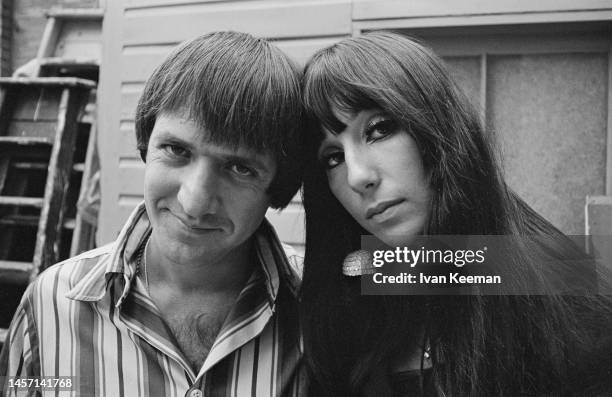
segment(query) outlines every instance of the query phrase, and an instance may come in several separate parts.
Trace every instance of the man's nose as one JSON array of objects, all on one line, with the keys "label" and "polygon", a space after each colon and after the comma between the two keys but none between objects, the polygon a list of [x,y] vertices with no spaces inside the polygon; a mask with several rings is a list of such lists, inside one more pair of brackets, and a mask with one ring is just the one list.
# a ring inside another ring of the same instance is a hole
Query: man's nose
[{"label": "man's nose", "polygon": [[217,212],[219,204],[219,176],[218,171],[212,162],[203,160],[194,163],[184,169],[184,173],[181,177],[181,183],[177,198],[185,214],[191,217],[197,218],[207,214],[213,214]]},{"label": "man's nose", "polygon": [[380,181],[379,173],[376,167],[367,156],[367,154],[348,151],[345,154],[345,159],[347,170],[347,181],[352,190],[360,194],[364,194],[371,190],[375,189],[379,185]]}]

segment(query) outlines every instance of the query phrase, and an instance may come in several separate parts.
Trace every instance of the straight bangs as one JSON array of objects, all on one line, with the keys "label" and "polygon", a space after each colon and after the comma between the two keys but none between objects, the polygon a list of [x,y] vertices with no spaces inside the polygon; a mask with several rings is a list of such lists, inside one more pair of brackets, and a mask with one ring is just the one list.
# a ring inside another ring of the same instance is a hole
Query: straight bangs
[{"label": "straight bangs", "polygon": [[368,87],[358,82],[359,80],[347,78],[346,71],[347,63],[343,57],[335,51],[335,47],[331,47],[320,52],[311,60],[305,71],[303,96],[307,117],[319,126],[335,134],[340,133],[347,126],[339,120],[332,109],[336,108],[341,111],[351,113],[356,113],[362,110],[380,107],[371,91],[377,90],[373,87]]},{"label": "straight bangs", "polygon": [[193,121],[207,131],[209,140],[213,143],[236,149],[242,147],[260,153],[271,153],[277,158],[290,153],[283,145],[294,140],[288,137],[296,137],[301,127],[297,125],[302,113],[298,72],[294,65],[276,48],[260,39],[244,40],[239,35],[233,40],[224,37],[223,41],[234,41],[216,46],[214,33],[208,40],[192,41],[178,48],[154,74],[158,83],[152,89],[143,108],[148,110],[148,116],[154,116],[162,112],[177,113]]},{"label": "straight bangs", "polygon": [[431,112],[428,108],[428,103],[423,100],[422,91],[416,79],[412,76],[412,72],[403,65],[406,61],[397,54],[387,53],[376,41],[371,41],[366,37],[360,37],[361,41],[349,39],[318,52],[306,66],[303,87],[304,103],[307,115],[312,122],[336,135],[347,127],[334,115],[334,109],[353,114],[363,110],[380,109],[391,117],[418,141],[416,136],[417,131],[425,132],[433,128],[429,121]]}]

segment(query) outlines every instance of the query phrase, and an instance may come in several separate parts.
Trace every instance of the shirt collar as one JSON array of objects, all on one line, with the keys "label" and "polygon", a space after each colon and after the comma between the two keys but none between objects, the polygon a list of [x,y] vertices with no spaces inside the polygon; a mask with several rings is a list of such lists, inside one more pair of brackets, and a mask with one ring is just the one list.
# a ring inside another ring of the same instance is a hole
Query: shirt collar
[{"label": "shirt collar", "polygon": [[[151,227],[144,203],[144,201],[135,208],[119,235],[111,250],[110,255],[99,266],[95,266],[65,295],[70,299],[85,301],[99,301],[105,296],[113,279],[123,277],[123,290],[115,305],[119,307],[135,284],[134,279],[136,275],[136,264],[139,248],[150,234]],[[280,284],[285,283],[293,295],[297,297],[300,280],[300,276],[290,265],[283,248],[273,228],[265,218],[254,235],[255,251],[263,273],[269,303],[272,308],[277,296]]]}]

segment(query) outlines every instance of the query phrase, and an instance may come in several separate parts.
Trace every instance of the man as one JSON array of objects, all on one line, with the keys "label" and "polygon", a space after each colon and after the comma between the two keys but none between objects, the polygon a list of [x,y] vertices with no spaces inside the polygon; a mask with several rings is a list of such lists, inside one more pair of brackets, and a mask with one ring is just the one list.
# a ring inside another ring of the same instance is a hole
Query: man
[{"label": "man", "polygon": [[74,376],[66,389],[84,396],[266,396],[295,395],[300,388],[296,293],[298,282],[295,257],[286,257],[271,226],[263,218],[268,207],[284,208],[300,186],[302,119],[298,73],[284,54],[263,40],[236,32],[218,32],[194,39],[177,48],[149,78],[136,111],[136,140],[145,165],[144,202],[134,211],[114,244],[102,247],[49,268],[28,288],[12,323],[0,361],[0,375],[5,375],[3,389],[12,393],[10,378],[22,378]]}]

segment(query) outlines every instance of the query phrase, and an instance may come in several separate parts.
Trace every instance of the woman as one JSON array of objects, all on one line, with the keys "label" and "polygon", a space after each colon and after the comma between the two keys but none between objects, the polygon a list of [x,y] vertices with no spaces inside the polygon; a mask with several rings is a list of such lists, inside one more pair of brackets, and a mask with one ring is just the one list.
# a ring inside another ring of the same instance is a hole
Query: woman
[{"label": "woman", "polygon": [[[403,36],[390,33],[372,33],[343,41],[315,54],[306,66],[304,80],[304,102],[312,122],[308,146],[310,162],[304,181],[304,204],[306,212],[306,250],[301,312],[306,357],[311,377],[310,391],[312,396],[397,395],[456,396],[591,395],[612,389],[612,344],[609,336],[612,323],[612,310],[609,298],[601,296],[361,296],[359,277],[350,277],[355,251],[360,249],[360,235],[371,234],[391,246],[406,245],[418,234],[546,236],[538,249],[559,259],[583,257],[568,239],[509,190],[504,182],[492,148],[474,110],[451,81],[441,62],[430,50]],[[527,280],[540,276],[532,251],[518,249],[510,260],[517,265],[516,274],[528,275]]]}]

